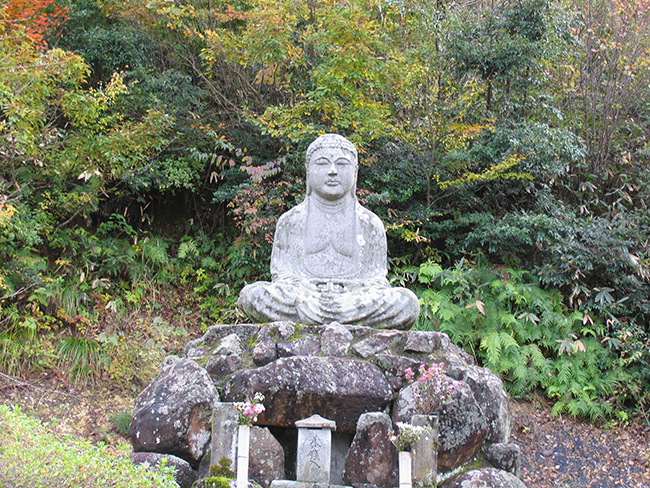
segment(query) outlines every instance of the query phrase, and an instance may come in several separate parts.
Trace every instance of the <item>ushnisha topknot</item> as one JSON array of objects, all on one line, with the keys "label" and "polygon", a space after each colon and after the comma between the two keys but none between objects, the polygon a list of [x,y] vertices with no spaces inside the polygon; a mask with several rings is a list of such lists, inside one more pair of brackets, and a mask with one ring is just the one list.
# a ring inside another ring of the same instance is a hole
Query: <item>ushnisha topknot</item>
[{"label": "ushnisha topknot", "polygon": [[306,165],[308,166],[314,152],[319,149],[327,147],[340,147],[340,148],[350,152],[354,156],[355,164],[358,160],[358,155],[355,147],[348,139],[338,134],[328,133],[320,136],[310,144],[306,152]]}]

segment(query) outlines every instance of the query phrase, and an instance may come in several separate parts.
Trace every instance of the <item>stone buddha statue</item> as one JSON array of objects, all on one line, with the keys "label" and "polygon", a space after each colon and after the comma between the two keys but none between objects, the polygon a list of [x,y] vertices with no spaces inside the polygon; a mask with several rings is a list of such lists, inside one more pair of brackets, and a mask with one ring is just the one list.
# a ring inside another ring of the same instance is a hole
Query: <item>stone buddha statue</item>
[{"label": "stone buddha statue", "polygon": [[376,215],[359,204],[355,196],[358,167],[357,151],[353,144],[340,135],[326,134],[316,139],[309,147],[306,154],[307,187],[305,200],[281,216],[277,224],[271,258],[272,282],[258,282],[245,286],[240,293],[238,305],[251,318],[259,322],[285,320],[308,324],[326,324],[335,322],[384,328],[408,329],[415,323],[420,311],[419,301],[413,292],[404,288],[390,286],[387,279],[387,247],[384,225]]}]

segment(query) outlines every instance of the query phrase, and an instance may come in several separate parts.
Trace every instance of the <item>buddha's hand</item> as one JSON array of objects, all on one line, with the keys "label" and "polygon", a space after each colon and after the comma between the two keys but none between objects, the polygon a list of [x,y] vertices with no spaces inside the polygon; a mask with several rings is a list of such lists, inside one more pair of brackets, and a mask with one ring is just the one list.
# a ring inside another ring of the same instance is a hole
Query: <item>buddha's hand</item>
[{"label": "buddha's hand", "polygon": [[319,279],[311,279],[310,284],[314,290],[320,293],[326,294],[327,293],[334,294],[338,294],[347,293],[354,289],[354,282],[347,280],[343,280],[331,279],[327,280]]}]

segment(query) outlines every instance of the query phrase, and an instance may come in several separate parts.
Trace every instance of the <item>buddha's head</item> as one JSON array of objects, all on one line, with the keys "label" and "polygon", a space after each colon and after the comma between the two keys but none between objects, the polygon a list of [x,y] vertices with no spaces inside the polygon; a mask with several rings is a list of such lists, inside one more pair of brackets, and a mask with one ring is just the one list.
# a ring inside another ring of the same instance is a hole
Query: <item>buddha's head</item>
[{"label": "buddha's head", "polygon": [[333,201],[341,199],[348,195],[355,196],[358,167],[358,158],[356,149],[352,143],[344,137],[337,134],[324,134],[311,143],[306,152],[306,177],[307,185],[306,189],[307,195],[313,195],[323,200]]}]

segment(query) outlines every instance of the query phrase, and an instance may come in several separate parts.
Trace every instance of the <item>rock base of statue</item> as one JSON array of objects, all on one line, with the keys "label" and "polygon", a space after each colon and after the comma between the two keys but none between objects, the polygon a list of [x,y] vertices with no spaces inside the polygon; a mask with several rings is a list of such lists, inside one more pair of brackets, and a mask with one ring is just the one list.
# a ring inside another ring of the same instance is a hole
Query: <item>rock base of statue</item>
[{"label": "rock base of statue", "polygon": [[[471,461],[481,449],[500,443],[504,444],[497,454],[518,452],[508,445],[511,426],[508,399],[500,379],[487,369],[476,366],[470,356],[451,343],[447,335],[436,332],[381,330],[368,327],[331,324],[324,326],[310,326],[289,322],[275,322],[266,324],[215,325],[209,328],[203,337],[188,343],[183,359],[176,359],[180,364],[191,363],[206,376],[211,388],[204,404],[218,411],[215,402],[240,402],[253,398],[256,393],[263,393],[265,409],[250,433],[263,430],[278,446],[280,459],[295,459],[296,439],[296,422],[317,414],[336,423],[336,430],[332,434],[332,450],[331,483],[340,484],[363,483],[351,477],[354,455],[368,460],[363,466],[391,464],[382,474],[382,482],[375,478],[379,469],[364,469],[357,477],[372,474],[373,480],[367,481],[380,486],[397,486],[397,454],[387,436],[395,422],[417,423],[414,384],[409,384],[403,374],[408,367],[416,371],[421,364],[443,363],[445,381],[462,381],[450,399],[425,396],[424,400],[438,416],[438,478]],[[174,391],[177,398],[185,398],[197,388],[191,377],[170,376],[167,364],[153,383],[165,391]],[[147,410],[156,414],[174,411],[175,405],[166,403],[167,397],[152,393],[148,388],[136,401],[135,411]],[[270,467],[262,464],[268,456],[251,452],[251,462],[260,461],[257,467],[252,465],[247,476],[266,487],[283,474],[271,474]],[[149,417],[134,415],[131,429],[135,437],[154,436],[168,427],[151,423]],[[209,458],[210,437],[200,431],[202,442],[193,442],[197,449],[182,455],[189,461]],[[169,421],[170,430],[176,424],[187,425],[190,433],[197,422],[196,410],[188,409]],[[165,453],[181,452],[183,437],[177,446],[160,443]],[[216,461],[236,460],[228,447]],[[369,447],[379,437],[390,445],[383,448]],[[412,466],[412,480],[417,483],[416,464]],[[511,457],[502,467],[517,465]],[[223,432],[232,437],[235,431],[223,428]],[[380,426],[384,435],[374,434]],[[220,439],[213,439],[213,445],[221,443]],[[250,448],[257,449],[253,438]],[[378,453],[390,454],[379,459]],[[435,395],[435,391],[420,394]]]}]

